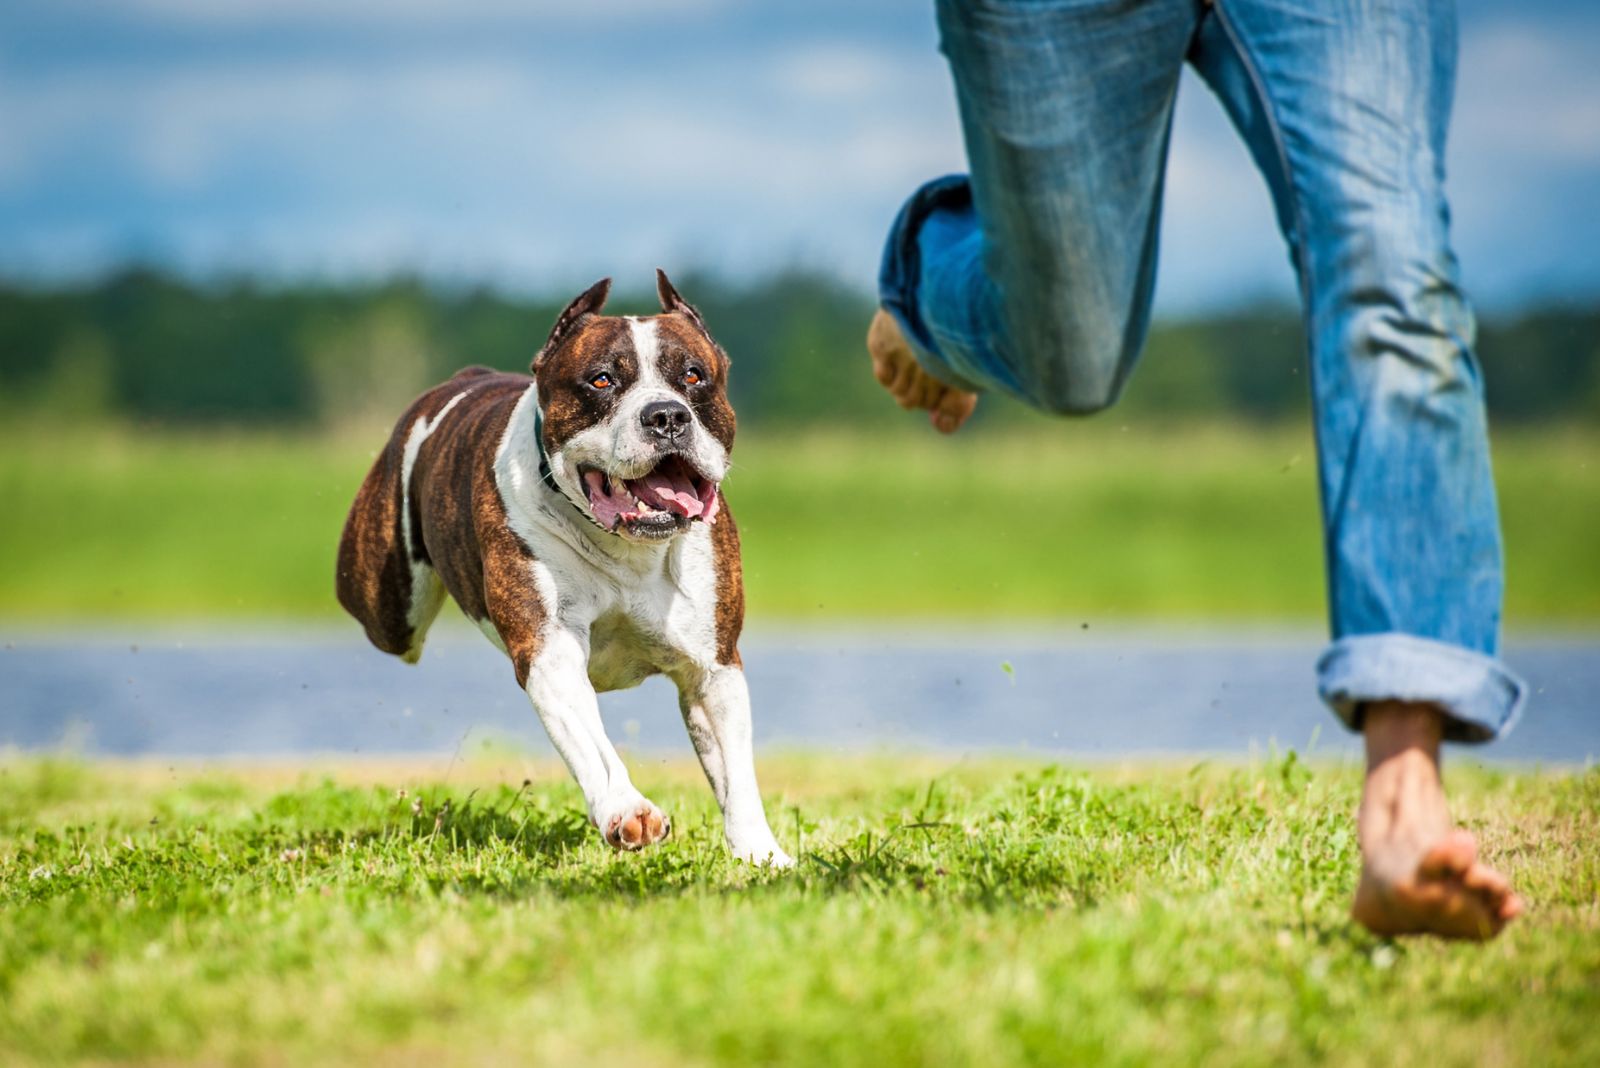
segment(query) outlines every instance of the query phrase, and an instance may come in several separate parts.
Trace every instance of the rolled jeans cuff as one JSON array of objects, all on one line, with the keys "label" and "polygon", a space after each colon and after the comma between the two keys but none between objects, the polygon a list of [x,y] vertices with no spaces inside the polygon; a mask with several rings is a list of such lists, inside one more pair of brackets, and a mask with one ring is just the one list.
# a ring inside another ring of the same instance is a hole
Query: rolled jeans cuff
[{"label": "rolled jeans cuff", "polygon": [[879,274],[879,304],[895,319],[918,361],[927,372],[948,385],[975,392],[984,388],[957,372],[940,352],[919,308],[919,288],[922,276],[922,251],[920,239],[923,224],[931,214],[942,209],[971,211],[972,193],[968,176],[954,173],[929,181],[914,192],[895,218],[886,241]]},{"label": "rolled jeans cuff", "polygon": [[1396,632],[1350,636],[1337,640],[1321,656],[1317,665],[1319,694],[1352,731],[1361,731],[1364,703],[1380,701],[1402,701],[1434,704],[1446,714],[1444,740],[1472,743],[1488,742],[1508,733],[1520,717],[1528,685],[1494,657],[1444,642]]}]

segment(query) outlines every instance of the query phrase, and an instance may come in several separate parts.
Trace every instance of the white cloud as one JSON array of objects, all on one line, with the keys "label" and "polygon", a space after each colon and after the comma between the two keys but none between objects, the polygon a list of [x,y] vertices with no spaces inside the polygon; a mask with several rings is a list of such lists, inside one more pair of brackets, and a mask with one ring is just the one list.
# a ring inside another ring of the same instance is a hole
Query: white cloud
[{"label": "white cloud", "polygon": [[784,90],[802,98],[831,101],[840,100],[866,100],[873,96],[897,91],[914,72],[914,67],[899,56],[845,42],[809,45],[780,55],[773,64],[774,81]]},{"label": "white cloud", "polygon": [[[601,39],[574,33],[580,48],[537,56],[421,34],[401,46],[238,49],[187,48],[159,62],[131,53],[117,59],[0,69],[0,267],[99,261],[133,248],[165,250],[188,265],[372,273],[413,267],[524,282],[672,262],[757,270],[797,256],[869,282],[885,226],[920,181],[965,166],[945,63],[934,48],[840,37],[711,42],[703,53],[642,49],[637,34],[621,59]],[[1573,35],[1505,18],[1466,34],[1452,167],[1463,256],[1494,287],[1574,268],[1572,240],[1530,247],[1525,235],[1571,228],[1571,207],[1542,194],[1552,181],[1595,180],[1600,162],[1600,64],[1592,69]],[[1294,289],[1263,182],[1206,89],[1186,75],[1172,150],[1163,236],[1162,299],[1168,309]],[[311,11],[309,0],[247,1],[241,11]],[[180,12],[212,5],[182,0],[138,0]],[[358,0],[350,12],[377,19],[377,0]],[[479,13],[505,10],[496,0],[471,0]]]},{"label": "white cloud", "polygon": [[110,13],[131,14],[169,23],[231,28],[292,25],[309,26],[364,24],[372,25],[459,26],[465,22],[486,21],[544,24],[576,22],[602,24],[625,18],[670,19],[713,12],[726,6],[729,0],[57,0],[64,8],[81,10],[88,17]]},{"label": "white cloud", "polygon": [[[960,151],[948,105],[907,114],[901,100],[882,95],[822,91],[823,99],[771,100],[772,95],[818,88],[794,80],[795,64],[778,61],[765,76],[760,69],[664,87],[653,72],[601,77],[501,59],[440,58],[349,65],[330,61],[244,65],[196,63],[152,70],[84,71],[25,82],[0,78],[0,110],[12,117],[3,143],[12,171],[38,171],[69,150],[92,146],[112,152],[149,186],[178,193],[201,187],[241,162],[271,156],[281,165],[306,172],[356,171],[386,156],[419,156],[450,168],[463,196],[505,182],[507,165],[534,171],[540,179],[649,191],[652,185],[715,193],[719,185],[753,193],[784,194],[864,182],[872,188],[960,163]],[[746,81],[751,95],[796,112],[776,120],[761,100],[729,98],[719,87],[727,81]]]},{"label": "white cloud", "polygon": [[161,191],[188,192],[219,180],[227,169],[267,162],[311,174],[357,170],[372,161],[361,156],[363,146],[387,145],[423,151],[462,139],[487,119],[499,120],[514,135],[514,118],[541,103],[542,90],[526,72],[495,64],[418,63],[376,68],[322,62],[285,66],[193,65],[151,72],[132,68],[109,77],[99,72],[81,72],[27,84],[0,80],[0,110],[12,117],[7,141],[13,174],[45,171],[63,155],[92,148],[111,154],[137,180]]},{"label": "white cloud", "polygon": [[[6,128],[11,187],[26,196],[86,151],[132,203],[92,205],[111,248],[134,234],[159,234],[159,246],[196,265],[247,259],[368,270],[420,267],[526,272],[555,269],[563,249],[604,241],[594,258],[653,259],[680,252],[754,260],[796,252],[832,261],[864,281],[875,267],[878,240],[900,199],[925,178],[960,164],[949,104],[908,116],[891,94],[793,99],[792,70],[753,56],[744,69],[719,70],[664,86],[657,71],[595,71],[443,56],[348,65],[335,62],[189,63],[167,67],[69,71],[30,81],[0,80],[0,110],[17,118]],[[10,260],[43,246],[26,226],[10,245]],[[743,99],[721,91],[728,82],[748,87]],[[257,192],[265,174],[275,186]]]}]

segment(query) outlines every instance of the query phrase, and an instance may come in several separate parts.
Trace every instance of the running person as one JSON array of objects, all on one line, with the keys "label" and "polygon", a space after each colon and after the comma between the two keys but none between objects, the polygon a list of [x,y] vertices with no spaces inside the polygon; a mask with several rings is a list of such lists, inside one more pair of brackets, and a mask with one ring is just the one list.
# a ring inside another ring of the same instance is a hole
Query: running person
[{"label": "running person", "polygon": [[980,392],[996,389],[1055,414],[1089,414],[1113,404],[1136,362],[1148,328],[1169,133],[1182,66],[1189,62],[1220,99],[1268,183],[1300,287],[1308,334],[1333,642],[1317,663],[1319,693],[1350,728],[1364,733],[1368,764],[1358,824],[1364,865],[1352,915],[1375,933],[1490,938],[1523,909],[1505,877],[1479,860],[1474,837],[1452,824],[1439,772],[1441,741],[1488,742],[1512,727],[1527,689],[1495,656],[1504,573],[1473,321],[1450,246],[1442,173],[1457,46],[1452,0],[1324,0],[1312,6],[1257,0],[938,0],[940,37],[954,77],[971,174],[934,179],[915,192],[895,220],[883,258],[879,310],[866,340],[878,379],[903,407],[928,409],[937,429],[952,433],[972,414]]}]

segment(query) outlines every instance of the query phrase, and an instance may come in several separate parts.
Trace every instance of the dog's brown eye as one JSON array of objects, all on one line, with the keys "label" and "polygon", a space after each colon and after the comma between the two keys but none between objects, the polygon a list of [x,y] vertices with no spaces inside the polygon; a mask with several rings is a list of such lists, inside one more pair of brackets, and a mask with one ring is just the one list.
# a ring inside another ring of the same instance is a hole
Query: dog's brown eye
[{"label": "dog's brown eye", "polygon": [[698,384],[702,381],[704,376],[699,368],[692,366],[685,371],[683,376],[683,380],[686,385],[694,385]]},{"label": "dog's brown eye", "polygon": [[601,372],[591,377],[588,384],[597,389],[607,389],[614,385],[614,380],[609,373]]}]

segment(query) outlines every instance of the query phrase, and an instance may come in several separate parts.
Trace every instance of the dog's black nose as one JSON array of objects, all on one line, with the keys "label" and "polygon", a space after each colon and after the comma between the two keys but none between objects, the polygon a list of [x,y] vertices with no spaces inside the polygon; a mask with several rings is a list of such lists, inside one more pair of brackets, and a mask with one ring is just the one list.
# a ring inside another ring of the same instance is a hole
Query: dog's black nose
[{"label": "dog's black nose", "polygon": [[663,438],[674,438],[685,432],[692,421],[692,413],[686,404],[675,400],[666,400],[649,403],[641,411],[640,416],[641,422],[648,433]]}]

